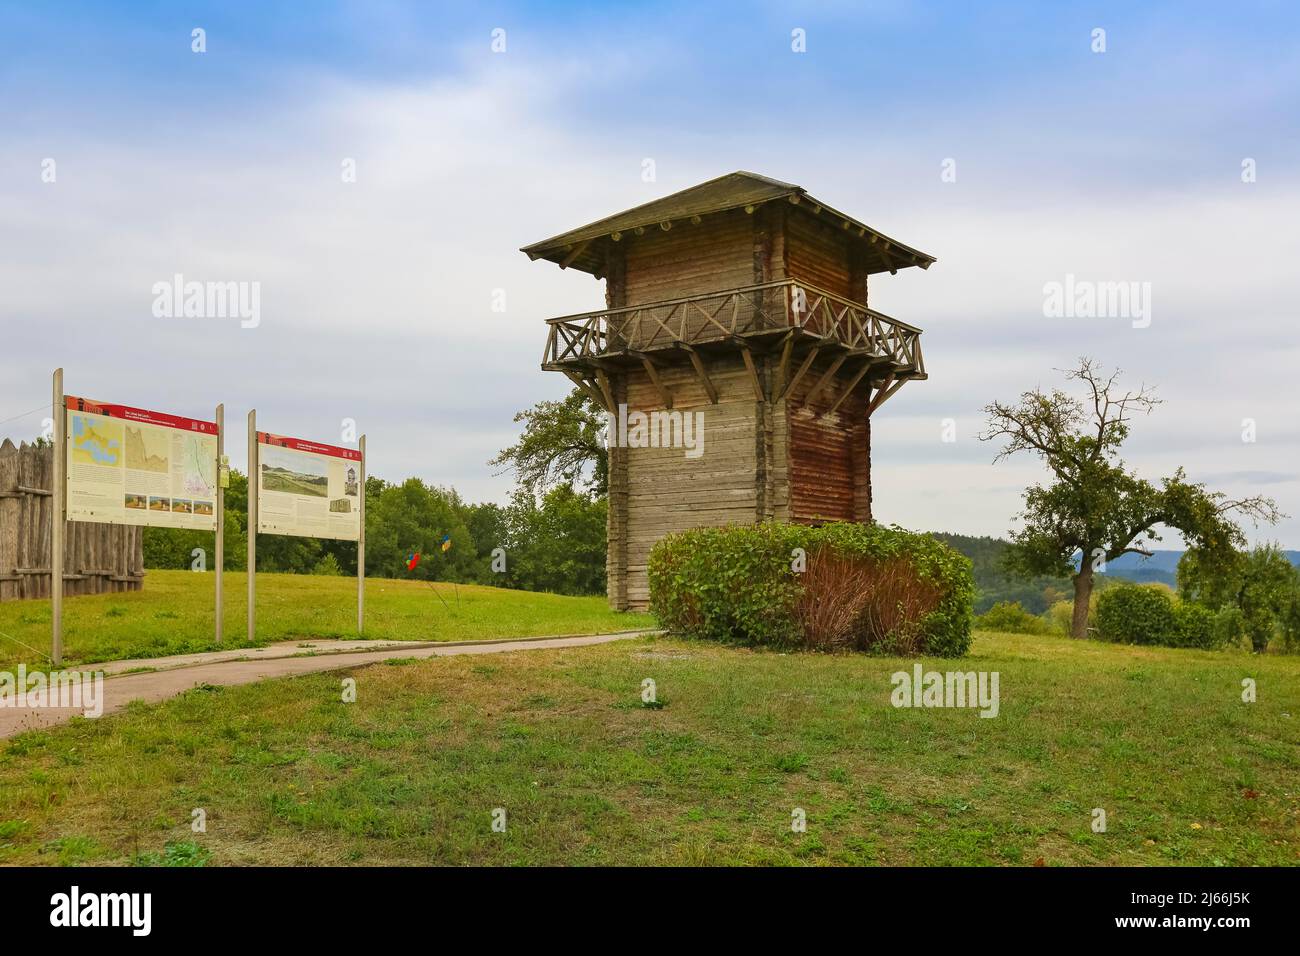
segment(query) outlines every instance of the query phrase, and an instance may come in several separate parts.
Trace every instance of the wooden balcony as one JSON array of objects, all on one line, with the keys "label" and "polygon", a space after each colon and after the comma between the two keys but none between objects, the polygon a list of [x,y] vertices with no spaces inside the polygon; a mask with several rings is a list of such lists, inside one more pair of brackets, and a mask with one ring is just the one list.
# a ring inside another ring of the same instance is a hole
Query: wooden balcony
[{"label": "wooden balcony", "polygon": [[920,342],[921,330],[857,303],[796,280],[786,280],[616,309],[609,309],[548,319],[548,336],[542,364],[543,369],[573,372],[591,371],[625,363],[631,364],[655,353],[723,350],[738,347],[762,352],[786,343],[807,343],[822,349],[834,349],[873,360],[870,365],[896,382],[926,378]]}]

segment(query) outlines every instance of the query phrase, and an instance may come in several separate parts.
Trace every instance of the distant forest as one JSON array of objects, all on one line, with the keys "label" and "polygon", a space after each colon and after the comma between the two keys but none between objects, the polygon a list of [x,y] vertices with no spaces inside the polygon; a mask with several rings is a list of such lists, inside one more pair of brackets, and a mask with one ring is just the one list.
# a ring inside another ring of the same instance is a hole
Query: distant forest
[{"label": "distant forest", "polygon": [[994,604],[1003,601],[1015,601],[1032,614],[1041,614],[1056,601],[1072,599],[1073,589],[1069,578],[1042,577],[1028,580],[1011,577],[1003,568],[1003,562],[1009,543],[1003,539],[984,536],[979,537],[933,531],[933,536],[959,551],[971,559],[977,592],[975,611],[981,614]]}]

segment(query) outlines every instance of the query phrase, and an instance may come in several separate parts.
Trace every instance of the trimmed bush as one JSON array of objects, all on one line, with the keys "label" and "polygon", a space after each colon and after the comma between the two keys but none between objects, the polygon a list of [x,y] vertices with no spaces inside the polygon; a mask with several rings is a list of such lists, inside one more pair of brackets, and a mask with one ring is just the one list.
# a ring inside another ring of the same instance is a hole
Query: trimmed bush
[{"label": "trimmed bush", "polygon": [[1192,648],[1209,649],[1221,646],[1221,629],[1216,613],[1207,607],[1191,602],[1182,602],[1175,605],[1176,639],[1176,646]]},{"label": "trimmed bush", "polygon": [[1230,642],[1239,625],[1234,614],[1218,612],[1197,603],[1180,601],[1161,585],[1120,585],[1109,588],[1100,594],[1097,604],[1097,624],[1100,635],[1104,640],[1124,643],[1206,649],[1221,647]]},{"label": "trimmed bush", "polygon": [[666,536],[656,544],[649,558],[650,606],[662,625],[674,633],[711,640],[775,647],[960,656],[968,651],[974,588],[970,560],[936,539],[899,528],[839,522],[815,527],[779,523],[695,529]]},{"label": "trimmed bush", "polygon": [[1174,645],[1177,639],[1178,628],[1173,599],[1166,589],[1148,586],[1120,585],[1107,588],[1098,595],[1096,609],[1096,621],[1099,634],[1103,640],[1121,643],[1150,645],[1155,644]]},{"label": "trimmed bush", "polygon": [[1045,634],[1053,631],[1053,627],[1046,619],[1033,614],[1022,607],[1018,601],[1003,601],[995,604],[983,614],[976,617],[974,624],[974,629],[1019,634]]}]

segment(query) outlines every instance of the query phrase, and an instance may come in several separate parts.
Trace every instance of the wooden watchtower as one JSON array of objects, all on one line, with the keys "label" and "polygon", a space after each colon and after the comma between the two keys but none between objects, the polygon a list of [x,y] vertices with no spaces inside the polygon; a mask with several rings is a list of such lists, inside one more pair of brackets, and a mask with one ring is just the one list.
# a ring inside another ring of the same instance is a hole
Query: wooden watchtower
[{"label": "wooden watchtower", "polygon": [[561,371],[612,414],[661,411],[703,412],[703,453],[688,458],[679,447],[620,447],[611,439],[609,453],[608,596],[616,609],[644,608],[648,601],[647,560],[652,545],[666,533],[693,527],[775,520],[815,523],[826,520],[871,521],[870,416],[907,381],[926,378],[918,329],[868,308],[868,276],[936,261],[813,198],[802,187],[738,171],[523,248],[528,255],[587,272],[606,282],[606,309],[549,319],[543,369]]}]

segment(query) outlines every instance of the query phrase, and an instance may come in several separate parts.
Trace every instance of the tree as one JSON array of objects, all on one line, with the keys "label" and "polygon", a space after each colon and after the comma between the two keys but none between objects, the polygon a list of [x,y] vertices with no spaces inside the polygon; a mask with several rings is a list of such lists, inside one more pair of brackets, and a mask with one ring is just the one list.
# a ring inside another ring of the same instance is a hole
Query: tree
[{"label": "tree", "polygon": [[606,589],[606,501],[576,491],[564,484],[558,484],[538,500],[523,488],[517,489],[504,515],[507,528],[508,571],[506,577],[509,586],[538,591],[549,591],[565,594],[598,594]]},{"label": "tree", "polygon": [[1285,623],[1296,586],[1296,570],[1278,546],[1255,547],[1246,559],[1237,603],[1242,610],[1243,626],[1256,653],[1263,653],[1268,647],[1277,625]]},{"label": "tree", "polygon": [[[466,582],[479,579],[477,552],[464,519],[466,507],[454,490],[431,486],[413,476],[400,484],[385,485],[377,496],[372,498],[373,487],[367,482],[366,523],[367,545],[367,575],[379,577]],[[421,558],[414,568],[408,568],[407,555],[420,552]],[[449,535],[451,546],[443,551],[443,537]]]},{"label": "tree", "polygon": [[980,440],[1006,440],[995,462],[1025,450],[1036,454],[1051,471],[1051,483],[1031,486],[1024,493],[1023,527],[1011,533],[1010,567],[1021,574],[1066,574],[1073,579],[1072,637],[1084,637],[1095,573],[1107,562],[1129,553],[1149,555],[1148,542],[1161,540],[1158,526],[1174,528],[1212,560],[1244,545],[1244,535],[1233,516],[1272,523],[1282,517],[1274,501],[1259,495],[1234,501],[1187,480],[1182,468],[1156,486],[1129,471],[1118,455],[1135,414],[1147,414],[1160,403],[1150,388],[1119,392],[1119,369],[1107,375],[1093,359],[1081,358],[1075,368],[1064,372],[1067,381],[1083,383],[1083,400],[1058,389],[1026,391],[1013,405],[995,401],[984,408],[990,422]]},{"label": "tree", "polygon": [[1294,642],[1293,636],[1300,611],[1300,574],[1277,544],[1254,547],[1250,552],[1234,551],[1214,561],[1209,561],[1199,548],[1188,549],[1181,558],[1177,570],[1179,591],[1184,600],[1201,604],[1213,610],[1234,609],[1234,638],[1239,638],[1242,631],[1248,636],[1256,653],[1266,650],[1276,630],[1280,627],[1289,649]]},{"label": "tree", "polygon": [[602,434],[606,424],[605,411],[576,387],[564,400],[544,401],[516,414],[513,421],[525,424],[520,439],[490,461],[489,465],[515,470],[522,487],[538,498],[557,485],[567,485],[575,490],[584,490],[603,498],[607,491],[608,464]]}]

